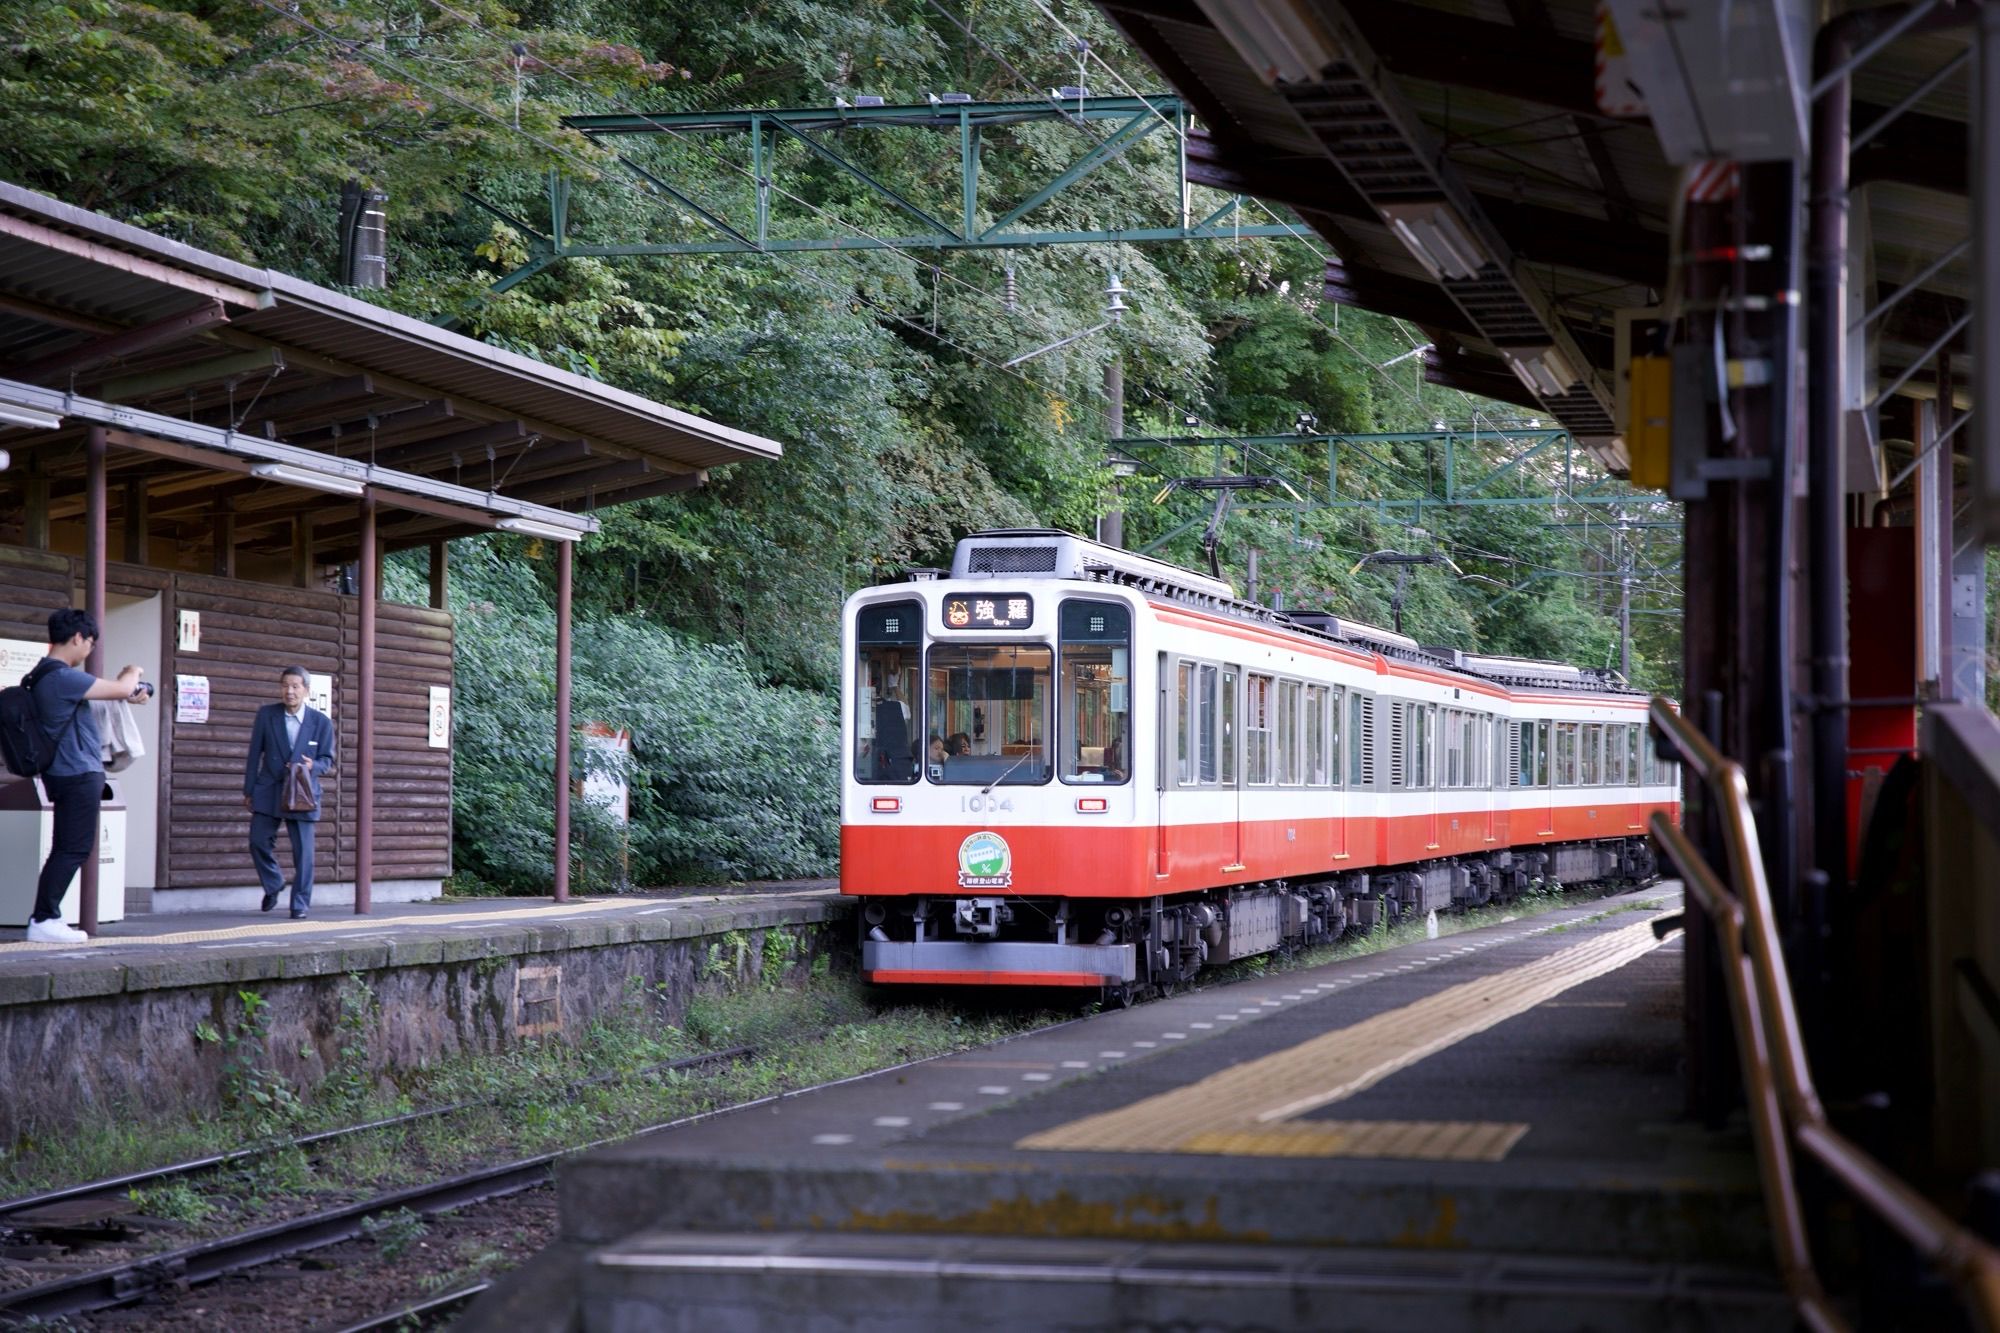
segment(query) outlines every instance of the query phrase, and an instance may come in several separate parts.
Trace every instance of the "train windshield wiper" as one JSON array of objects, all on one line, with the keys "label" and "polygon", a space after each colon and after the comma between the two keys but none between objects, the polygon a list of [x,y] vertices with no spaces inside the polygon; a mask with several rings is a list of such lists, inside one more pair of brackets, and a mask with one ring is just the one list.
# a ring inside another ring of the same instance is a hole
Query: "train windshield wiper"
[{"label": "train windshield wiper", "polygon": [[1038,752],[1039,746],[1030,749],[982,789],[981,795],[990,794],[994,787],[1002,782],[1031,758],[1035,757]]}]

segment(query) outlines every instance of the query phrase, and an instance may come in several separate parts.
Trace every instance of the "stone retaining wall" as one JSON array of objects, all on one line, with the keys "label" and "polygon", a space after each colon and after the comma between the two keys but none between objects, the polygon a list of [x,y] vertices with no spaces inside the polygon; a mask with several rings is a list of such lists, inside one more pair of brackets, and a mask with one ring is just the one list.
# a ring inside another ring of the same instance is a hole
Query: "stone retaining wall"
[{"label": "stone retaining wall", "polygon": [[[89,958],[53,960],[47,973],[0,975],[0,1147],[126,1113],[143,1120],[218,1107],[226,1074],[223,1044],[196,1034],[243,1032],[247,992],[259,998],[270,1067],[303,1092],[324,1078],[345,1044],[362,1051],[370,1076],[392,1076],[451,1056],[502,1051],[528,1041],[577,1037],[598,1017],[642,1008],[663,1024],[679,1022],[696,993],[721,993],[762,977],[768,960],[791,971],[830,954],[852,954],[848,907],[830,900],[688,907],[665,914],[442,931],[428,921],[397,921],[389,939],[263,944],[238,951],[196,950],[119,962],[117,947],[93,949]],[[790,939],[766,949],[773,931]]]}]

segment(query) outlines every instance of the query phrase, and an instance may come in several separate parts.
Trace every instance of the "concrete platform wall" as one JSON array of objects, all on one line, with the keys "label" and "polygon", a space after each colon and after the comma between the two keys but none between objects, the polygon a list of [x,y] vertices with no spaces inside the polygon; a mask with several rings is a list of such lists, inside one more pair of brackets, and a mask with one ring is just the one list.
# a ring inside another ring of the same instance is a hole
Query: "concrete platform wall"
[{"label": "concrete platform wall", "polygon": [[788,934],[786,969],[807,968],[822,954],[851,947],[846,908],[833,900],[776,904],[719,904],[655,915],[439,930],[435,924],[404,920],[382,927],[381,938],[303,941],[287,946],[153,948],[127,962],[114,947],[55,957],[43,971],[0,976],[0,1146],[125,1112],[145,1119],[220,1106],[227,1058],[220,1044],[196,1036],[204,1024],[218,1032],[244,1031],[246,993],[259,997],[269,1066],[301,1091],[317,1084],[335,1067],[342,1045],[359,1048],[371,1076],[392,1075],[459,1054],[497,1052],[534,1040],[576,1038],[597,1018],[638,1010],[665,1024],[679,1022],[696,993],[721,993],[763,976],[770,932]]}]

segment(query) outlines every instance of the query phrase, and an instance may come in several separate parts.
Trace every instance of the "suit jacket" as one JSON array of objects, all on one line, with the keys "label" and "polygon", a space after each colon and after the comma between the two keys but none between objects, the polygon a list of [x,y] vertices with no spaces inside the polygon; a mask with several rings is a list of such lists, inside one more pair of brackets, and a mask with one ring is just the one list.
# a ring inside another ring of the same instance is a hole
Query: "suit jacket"
[{"label": "suit jacket", "polygon": [[287,744],[284,706],[278,702],[261,706],[254,721],[244,780],[244,794],[251,799],[254,812],[278,818],[319,821],[320,809],[295,812],[284,809],[285,772],[295,757],[310,760],[311,782],[315,798],[321,798],[321,778],[333,768],[335,759],[335,735],[329,717],[308,705],[304,707],[296,745]]}]

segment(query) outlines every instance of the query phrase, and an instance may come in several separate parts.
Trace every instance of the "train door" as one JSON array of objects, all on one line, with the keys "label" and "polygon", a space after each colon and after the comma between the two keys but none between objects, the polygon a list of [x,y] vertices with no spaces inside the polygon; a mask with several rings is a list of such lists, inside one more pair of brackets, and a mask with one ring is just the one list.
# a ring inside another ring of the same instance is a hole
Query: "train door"
[{"label": "train door", "polygon": [[1228,860],[1225,866],[1240,869],[1244,867],[1242,785],[1240,779],[1240,710],[1241,670],[1235,664],[1219,667],[1219,685],[1215,708],[1219,722],[1218,751],[1216,757],[1216,774],[1229,827],[1225,839]]},{"label": "train door", "polygon": [[1156,877],[1164,879],[1171,875],[1173,868],[1171,831],[1175,817],[1180,773],[1188,752],[1187,721],[1184,707],[1188,692],[1187,681],[1193,665],[1163,653],[1159,655],[1157,699],[1155,713],[1157,729],[1157,754],[1155,856]]},{"label": "train door", "polygon": [[1348,694],[1340,688],[1328,688],[1328,746],[1326,756],[1328,790],[1326,798],[1329,815],[1329,852],[1335,864],[1349,854],[1347,839],[1349,804],[1345,761]]},{"label": "train door", "polygon": [[1438,731],[1438,708],[1434,705],[1422,705],[1417,707],[1418,719],[1414,746],[1421,775],[1419,803],[1426,816],[1426,850],[1436,850],[1440,845],[1440,787]]},{"label": "train door", "polygon": [[1555,803],[1556,797],[1552,759],[1553,728],[1549,721],[1541,721],[1535,724],[1537,733],[1535,810],[1538,835],[1551,838],[1555,832]]},{"label": "train door", "polygon": [[1505,785],[1505,741],[1502,737],[1507,725],[1492,715],[1482,715],[1477,722],[1479,729],[1477,752],[1481,757],[1478,784],[1484,805],[1483,840],[1486,844],[1498,843],[1500,836],[1498,825],[1499,789]]}]

